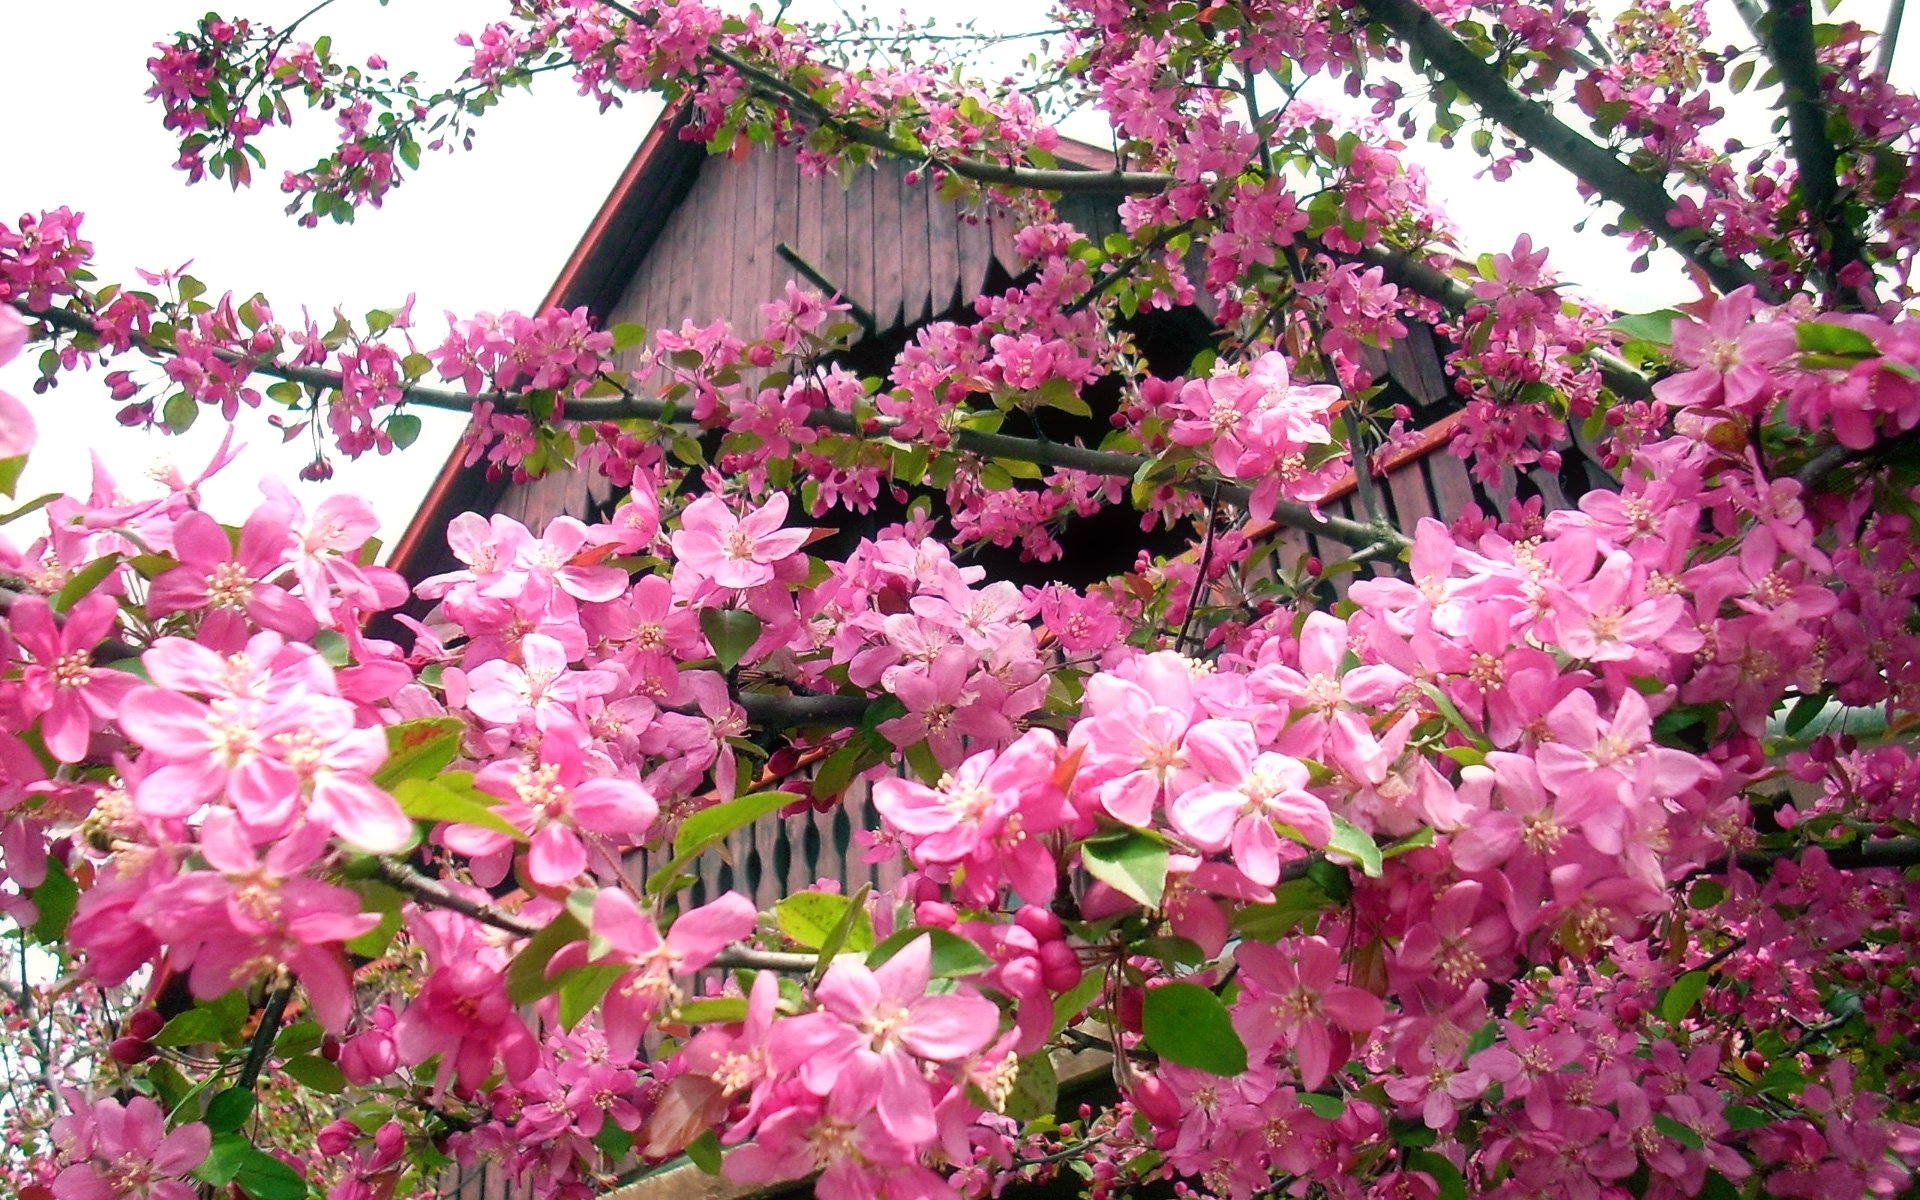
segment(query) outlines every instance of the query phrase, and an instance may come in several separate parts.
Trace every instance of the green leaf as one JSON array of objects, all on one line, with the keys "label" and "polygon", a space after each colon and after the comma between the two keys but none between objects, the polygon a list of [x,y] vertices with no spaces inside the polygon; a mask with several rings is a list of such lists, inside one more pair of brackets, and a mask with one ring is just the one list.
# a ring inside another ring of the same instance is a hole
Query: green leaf
[{"label": "green leaf", "polygon": [[403,896],[395,889],[377,880],[353,880],[351,885],[360,896],[362,912],[379,912],[381,920],[373,929],[346,942],[345,947],[349,953],[368,958],[377,958],[383,955],[401,927]]},{"label": "green leaf", "polygon": [[0,516],[0,527],[9,524],[16,520],[38,511],[57,499],[61,498],[62,492],[46,493],[27,502]]},{"label": "green leaf", "polygon": [[1049,1053],[1044,1050],[1018,1060],[1016,1078],[1000,1110],[1001,1114],[1023,1123],[1052,1115],[1057,1102],[1059,1081]]},{"label": "green leaf", "polygon": [[222,1187],[232,1180],[253,1149],[245,1138],[231,1134],[223,1134],[213,1138],[208,1155],[192,1172],[193,1177],[214,1187]]},{"label": "green leaf", "polygon": [[682,873],[682,868],[735,830],[761,819],[798,800],[795,794],[782,791],[771,791],[738,797],[733,801],[697,812],[684,820],[676,837],[674,857],[651,875],[646,886],[648,893],[655,894],[677,890],[687,884],[674,881],[687,878]]},{"label": "green leaf", "polygon": [[221,1041],[221,1024],[216,1014],[204,1007],[196,1006],[171,1018],[156,1036],[151,1039],[154,1045],[165,1047],[187,1046]]},{"label": "green leaf", "polygon": [[121,564],[122,557],[119,553],[113,553],[92,562],[73,576],[56,594],[51,605],[55,612],[65,614],[79,601],[94,591],[97,586]]},{"label": "green leaf", "polygon": [[1380,856],[1384,859],[1390,859],[1416,850],[1434,846],[1436,835],[1432,827],[1424,827],[1383,849]]},{"label": "green leaf", "polygon": [[[816,979],[825,968],[825,964],[845,949],[871,949],[873,937],[870,918],[866,911],[865,904],[872,890],[871,882],[861,886],[848,900],[845,910],[820,947],[815,970]],[[866,947],[851,945],[856,939],[855,929],[859,920],[867,921],[866,942]]]},{"label": "green leaf", "polygon": [[68,924],[77,905],[79,889],[59,859],[49,854],[47,861],[46,875],[42,883],[28,892],[39,914],[33,928],[34,938],[46,944],[58,942],[64,937]]},{"label": "green leaf", "polygon": [[1728,85],[1731,90],[1736,93],[1744,91],[1751,81],[1757,65],[1757,60],[1749,58],[1738,63],[1729,74]]},{"label": "green leaf", "polygon": [[746,655],[760,636],[762,623],[753,613],[739,609],[708,609],[702,611],[700,619],[701,628],[713,649],[723,671],[732,671]]},{"label": "green leaf", "polygon": [[1692,1129],[1666,1114],[1656,1114],[1653,1118],[1653,1124],[1660,1132],[1689,1149],[1702,1149],[1704,1144],[1699,1135]]},{"label": "green leaf", "polygon": [[930,787],[936,785],[945,772],[926,741],[920,741],[906,748],[903,755],[908,765],[919,779]]},{"label": "green leaf", "polygon": [[1143,1035],[1146,1046],[1166,1061],[1223,1076],[1235,1076],[1247,1070],[1247,1052],[1219,998],[1206,988],[1190,983],[1172,983],[1146,990],[1144,1001]]},{"label": "green leaf", "polygon": [[9,458],[0,459],[0,493],[10,498],[14,497],[19,481],[28,460],[27,456],[23,455]]},{"label": "green leaf", "polygon": [[674,1011],[673,1018],[676,1022],[687,1024],[730,1024],[744,1021],[749,1010],[746,997],[716,997],[690,1001],[682,1004]]},{"label": "green leaf", "polygon": [[850,897],[826,892],[802,892],[789,897],[776,905],[775,914],[780,929],[788,938],[808,949],[821,950],[850,911],[855,914],[845,940],[845,949],[863,952],[874,947],[874,934],[870,916],[863,910],[854,908]]},{"label": "green leaf", "polygon": [[[502,833],[518,841],[526,841],[526,835],[492,811],[480,798],[486,794],[468,787],[458,792],[436,779],[404,779],[391,790],[404,813],[417,820],[463,824]],[[441,779],[457,779],[465,773],[454,773]]]},{"label": "green leaf", "polygon": [[716,1133],[709,1128],[685,1147],[685,1155],[704,1173],[711,1176],[717,1176],[720,1172],[722,1152]]},{"label": "green leaf", "polygon": [[1663,309],[1652,312],[1620,316],[1608,325],[1608,329],[1623,334],[1627,340],[1648,342],[1663,346],[1671,346],[1673,322],[1682,315],[1673,309]]},{"label": "green leaf", "polygon": [[1383,858],[1379,849],[1370,836],[1340,816],[1332,816],[1333,832],[1327,847],[1328,852],[1338,853],[1353,860],[1368,878],[1377,878],[1381,876],[1383,869]]},{"label": "green leaf", "polygon": [[1772,1124],[1774,1120],[1764,1111],[1754,1107],[1736,1104],[1730,1104],[1723,1113],[1730,1129],[1737,1131],[1751,1130]]},{"label": "green leaf", "polygon": [[1088,970],[1083,972],[1081,979],[1074,987],[1056,997],[1054,1001],[1054,1017],[1052,1033],[1056,1036],[1071,1022],[1093,1004],[1103,991],[1107,974],[1101,970]]},{"label": "green leaf", "polygon": [[1665,993],[1661,1001],[1661,1015],[1668,1024],[1676,1024],[1685,1019],[1703,994],[1710,980],[1706,971],[1694,970],[1682,975]]},{"label": "green leaf", "polygon": [[981,487],[990,491],[1008,490],[1014,486],[1014,478],[1007,468],[996,461],[988,461],[980,468],[977,479]]},{"label": "green leaf", "polygon": [[251,1089],[229,1088],[215,1095],[209,1104],[203,1120],[211,1132],[218,1134],[238,1130],[250,1117],[255,1105],[255,1096]]},{"label": "green leaf", "polygon": [[1784,731],[1787,737],[1795,737],[1811,723],[1826,708],[1831,698],[1823,693],[1800,697],[1790,708],[1785,718]]},{"label": "green leaf", "polygon": [[562,975],[559,990],[559,1015],[563,1026],[570,1030],[598,1006],[615,983],[630,971],[628,966],[617,964],[589,966],[568,971]]},{"label": "green leaf", "polygon": [[280,1160],[250,1146],[232,1180],[254,1200],[307,1200],[308,1193],[305,1182],[297,1172]]},{"label": "green leaf", "polygon": [[1232,917],[1232,927],[1248,940],[1263,942],[1274,942],[1293,933],[1314,916],[1333,907],[1332,900],[1316,881],[1309,877],[1284,882],[1273,889],[1275,898],[1272,903],[1242,906]]},{"label": "green leaf", "polygon": [[284,1027],[274,1039],[273,1052],[282,1057],[291,1057],[311,1053],[319,1048],[323,1040],[323,1031],[317,1023],[312,1021],[300,1021]]},{"label": "green leaf", "polygon": [[675,858],[683,859],[703,851],[733,832],[778,811],[800,798],[791,793],[780,790],[741,796],[732,801],[696,812],[684,820],[674,840]]},{"label": "green leaf", "polygon": [[1700,879],[1695,882],[1688,894],[1687,902],[1690,908],[1697,910],[1712,908],[1723,900],[1727,894],[1725,886],[1711,879]]},{"label": "green leaf", "polygon": [[191,428],[198,416],[199,406],[190,395],[182,392],[169,397],[162,406],[162,421],[173,434],[183,434]]},{"label": "green leaf", "polygon": [[1082,861],[1091,875],[1132,899],[1149,907],[1158,907],[1163,899],[1168,867],[1168,853],[1164,844],[1137,830],[1089,840],[1082,845]]},{"label": "green leaf", "polygon": [[518,1004],[530,1003],[559,989],[562,980],[548,977],[547,968],[554,954],[566,945],[587,939],[587,930],[569,913],[562,911],[552,922],[534,935],[509,965],[505,982],[509,999]]},{"label": "green leaf", "polygon": [[421,418],[410,413],[401,412],[390,414],[385,423],[385,431],[395,447],[403,450],[415,443],[422,429]]},{"label": "green leaf", "polygon": [[1302,1092],[1297,1097],[1300,1103],[1321,1118],[1328,1120],[1338,1120],[1346,1111],[1345,1097],[1315,1092]]},{"label": "green leaf", "polygon": [[1795,325],[1797,348],[1803,352],[1851,357],[1877,357],[1881,354],[1878,346],[1868,335],[1847,326],[1825,322],[1802,322]]},{"label": "green leaf", "polygon": [[1467,1194],[1465,1179],[1457,1167],[1442,1155],[1426,1150],[1408,1151],[1405,1159],[1408,1169],[1427,1174],[1433,1179],[1438,1190],[1438,1200],[1466,1200]]},{"label": "green leaf", "polygon": [[644,326],[634,323],[620,323],[613,326],[610,331],[613,342],[613,347],[616,352],[624,351],[639,345],[647,339],[648,331]]},{"label": "green leaf", "polygon": [[347,1082],[341,1069],[333,1063],[316,1055],[304,1055],[288,1059],[281,1064],[282,1070],[299,1082],[314,1090],[330,1094],[339,1094],[345,1090]]},{"label": "green leaf", "polygon": [[448,766],[458,754],[465,724],[459,717],[420,718],[388,726],[385,731],[388,748],[388,759],[372,778],[376,786],[389,790],[404,779],[425,779],[435,777]]},{"label": "green leaf", "polygon": [[1710,1170],[1706,1174],[1695,1200],[1741,1200],[1739,1189],[1717,1171]]},{"label": "green leaf", "polygon": [[930,971],[934,978],[956,978],[991,969],[994,961],[972,941],[947,930],[921,926],[913,926],[898,931],[879,943],[868,953],[866,964],[870,967],[879,967],[917,938],[926,937],[930,939]]}]

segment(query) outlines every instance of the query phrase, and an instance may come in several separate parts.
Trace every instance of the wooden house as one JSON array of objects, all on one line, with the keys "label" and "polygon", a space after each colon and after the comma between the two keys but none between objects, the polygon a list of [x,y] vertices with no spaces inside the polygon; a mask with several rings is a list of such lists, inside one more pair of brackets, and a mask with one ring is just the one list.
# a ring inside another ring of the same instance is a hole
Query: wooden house
[{"label": "wooden house", "polygon": [[[790,278],[841,294],[864,320],[848,366],[879,374],[917,327],[934,319],[968,320],[974,296],[1013,285],[1025,269],[1013,249],[1018,220],[1001,209],[969,216],[925,182],[908,183],[908,164],[886,160],[844,185],[836,178],[805,175],[790,151],[758,151],[739,157],[710,157],[702,145],[678,138],[679,123],[668,117],[645,139],[540,306],[587,307],[602,328],[631,321],[652,330],[677,329],[684,319],[755,325],[761,304],[780,297]],[[1555,479],[1540,473],[1489,491],[1471,482],[1461,461],[1445,451],[1451,399],[1434,336],[1422,327],[1370,364],[1398,399],[1433,420],[1427,436],[1393,462],[1374,490],[1381,513],[1403,529],[1425,514],[1451,517],[1471,501],[1498,512],[1515,492],[1539,490],[1553,507],[1566,502]],[[858,788],[831,812],[772,818],[732,835],[726,856],[708,855],[693,900],[738,890],[763,908],[792,892],[830,878],[849,891],[869,882],[881,890],[898,880],[898,863],[863,864],[853,834],[873,817]],[[391,563],[413,580],[458,567],[442,540],[447,522],[461,511],[504,512],[536,530],[562,513],[588,518],[617,501],[604,479],[557,474],[522,484],[487,478],[483,468],[464,466],[457,450],[438,474],[423,508],[397,545]],[[1212,340],[1210,312],[1143,313],[1133,329],[1154,367],[1176,375]],[[1097,241],[1120,226],[1110,198],[1070,197],[1061,214]],[[508,1200],[515,1191],[495,1170],[459,1173],[443,1192],[471,1200]],[[1293,530],[1282,538],[1332,562],[1352,549]],[[1062,161],[1089,169],[1111,169],[1111,158],[1090,147],[1068,146]],[[1366,514],[1350,481],[1326,511],[1364,521]],[[684,1178],[671,1194],[687,1197],[715,1184]]]},{"label": "wooden house", "polygon": [[[908,164],[886,159],[845,185],[832,176],[807,176],[790,151],[757,151],[738,157],[710,157],[703,145],[678,138],[679,123],[669,116],[646,137],[540,306],[586,307],[602,327],[631,321],[652,330],[677,329],[683,319],[756,324],[761,304],[779,297],[790,279],[838,291],[866,320],[847,365],[879,374],[920,324],[938,318],[966,320],[973,296],[1012,285],[1025,269],[1012,248],[1019,221],[1003,209],[969,217],[926,182],[908,183]],[[1453,516],[1471,501],[1498,512],[1517,489],[1543,492],[1550,507],[1566,503],[1556,480],[1542,472],[1489,491],[1471,482],[1461,461],[1445,451],[1450,395],[1433,334],[1418,327],[1401,343],[1375,357],[1374,369],[1396,398],[1433,419],[1428,436],[1398,458],[1375,489],[1377,507],[1401,529],[1425,515]],[[446,523],[461,511],[502,512],[537,530],[558,514],[588,517],[616,501],[604,479],[557,473],[526,483],[487,479],[483,468],[465,466],[457,449],[441,470],[419,514],[397,545],[391,563],[413,580],[458,566],[443,543]],[[711,864],[702,891],[739,890],[765,905],[822,877],[886,887],[893,879],[874,875],[852,853],[852,830],[866,818],[865,806],[855,802],[831,812],[771,821],[737,836],[732,863]],[[1156,368],[1175,375],[1210,341],[1213,324],[1204,311],[1141,314],[1134,332]],[[1120,226],[1111,198],[1077,195],[1064,201],[1062,215],[1097,241]],[[1292,530],[1280,536],[1332,562],[1353,549]],[[1062,161],[1089,169],[1111,169],[1111,158],[1091,147],[1068,145]],[[1358,520],[1367,516],[1350,481],[1326,510]]]}]

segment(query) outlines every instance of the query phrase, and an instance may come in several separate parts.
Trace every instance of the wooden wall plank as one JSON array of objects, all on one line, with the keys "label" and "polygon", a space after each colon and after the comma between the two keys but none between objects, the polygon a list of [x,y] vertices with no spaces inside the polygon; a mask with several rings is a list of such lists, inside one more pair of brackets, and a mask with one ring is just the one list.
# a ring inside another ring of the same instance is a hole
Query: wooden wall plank
[{"label": "wooden wall plank", "polygon": [[[794,236],[790,242],[801,259],[817,269],[822,268],[823,224],[823,211],[825,191],[829,181],[817,175],[802,173],[796,178],[796,223]],[[789,273],[797,276],[789,264]]]},{"label": "wooden wall plank", "polygon": [[778,295],[779,287],[775,281],[776,201],[777,151],[761,150],[752,154],[751,175],[752,197],[751,219],[740,223],[748,232],[747,252],[739,264],[740,274],[732,307],[737,328],[756,336],[761,324],[760,307]]},{"label": "wooden wall plank", "polygon": [[1396,528],[1411,529],[1421,518],[1433,515],[1424,473],[1424,459],[1401,467],[1388,475],[1386,491],[1393,501],[1393,518]]},{"label": "wooden wall plank", "polygon": [[906,239],[903,227],[902,178],[904,165],[887,158],[871,174],[873,200],[873,290],[870,310],[879,330],[892,329],[900,323],[903,306],[902,266]]},{"label": "wooden wall plank", "polygon": [[930,228],[929,189],[923,184],[907,184],[904,170],[900,178],[901,236],[899,267],[902,283],[902,323],[910,327],[929,319],[931,304],[929,232]]},{"label": "wooden wall plank", "polygon": [[940,198],[929,180],[923,179],[918,188],[926,194],[928,241],[928,288],[930,316],[939,318],[957,303],[961,277],[959,216],[956,206],[951,202]]},{"label": "wooden wall plank", "polygon": [[856,305],[872,314],[875,301],[875,195],[876,173],[873,169],[861,169],[843,193],[845,212],[844,239],[845,265],[841,279],[847,297]]},{"label": "wooden wall plank", "polygon": [[793,267],[776,252],[779,244],[795,245],[798,234],[798,191],[800,182],[798,165],[794,155],[775,151],[768,154],[773,164],[772,238],[767,248],[768,264],[769,299],[783,295],[785,282],[796,277]]},{"label": "wooden wall plank", "polygon": [[958,288],[957,303],[965,305],[982,292],[993,260],[992,232],[984,215],[970,220],[962,218],[957,228],[958,254]]},{"label": "wooden wall plank", "polygon": [[1018,276],[1025,268],[1014,248],[1014,238],[1025,222],[1009,210],[995,206],[990,212],[988,220],[992,235],[992,250],[994,258],[1004,267],[1009,275]]}]

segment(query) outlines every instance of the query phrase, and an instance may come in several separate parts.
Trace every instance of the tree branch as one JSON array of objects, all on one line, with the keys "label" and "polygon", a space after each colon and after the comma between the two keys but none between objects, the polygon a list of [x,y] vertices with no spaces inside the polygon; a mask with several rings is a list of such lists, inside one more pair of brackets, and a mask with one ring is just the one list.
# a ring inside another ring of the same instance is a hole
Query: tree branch
[{"label": "tree branch", "polygon": [[1719,254],[1717,245],[1702,232],[1675,226],[1668,217],[1675,203],[1662,181],[1628,166],[1606,148],[1586,138],[1551,114],[1549,108],[1516,92],[1498,70],[1479,57],[1415,0],[1362,0],[1363,10],[1420,54],[1489,117],[1563,167],[1700,268],[1723,293],[1750,285],[1764,299],[1777,300],[1777,294],[1766,276],[1741,261]]},{"label": "tree branch", "polygon": [[843,724],[859,721],[873,701],[869,697],[838,695],[782,695],[744,691],[735,698],[745,711],[750,722],[760,728],[773,730],[820,724]]},{"label": "tree branch", "polygon": [[1769,17],[1761,23],[1766,51],[1781,79],[1788,119],[1790,143],[1796,162],[1805,210],[1816,240],[1825,242],[1829,255],[1823,290],[1840,307],[1858,308],[1873,298],[1871,282],[1856,291],[1843,286],[1839,278],[1848,265],[1868,266],[1859,232],[1844,215],[1844,202],[1838,191],[1838,155],[1826,131],[1827,114],[1818,77],[1810,0],[1769,0]]},{"label": "tree branch", "polygon": [[[951,433],[951,447],[957,451],[1132,480],[1152,461],[1144,457],[962,428]],[[638,419],[686,425],[696,424],[688,413],[658,401],[622,396],[566,399],[561,407],[566,419],[580,421]],[[1381,536],[1379,529],[1333,516],[1316,516],[1303,505],[1280,503],[1273,518],[1281,524],[1328,536],[1350,545],[1363,545]],[[339,372],[254,360],[243,356],[224,355],[254,373],[324,389],[340,389],[343,381]],[[860,426],[850,413],[823,409],[809,414],[806,425],[848,436],[885,436],[900,423],[896,418],[877,417]],[[403,402],[433,408],[469,413],[479,397],[418,385],[402,385]],[[70,332],[94,333],[90,317],[62,309],[20,308],[24,315]],[[1251,492],[1244,486],[1220,485],[1219,498],[1244,506]],[[523,397],[517,394],[496,394],[492,397],[505,410],[514,411]],[[1187,490],[1210,488],[1214,481],[1205,477],[1173,484]],[[170,347],[143,342],[143,347],[157,353],[173,353]]]},{"label": "tree branch", "polygon": [[531,938],[541,931],[541,926],[495,908],[469,899],[456,893],[445,885],[424,875],[406,863],[383,858],[378,860],[378,873],[383,881],[427,904],[462,914],[493,928],[519,936]]},{"label": "tree branch", "polygon": [[746,81],[764,98],[779,101],[803,112],[811,123],[853,143],[893,156],[925,162],[964,178],[986,184],[1056,192],[1101,195],[1157,194],[1174,185],[1173,176],[1154,172],[1077,170],[1019,167],[969,156],[940,155],[912,143],[903,143],[878,130],[840,118],[792,83],[757,67],[716,45],[712,49],[712,56]]},{"label": "tree branch", "polygon": [[[1920,838],[1904,837],[1864,841],[1826,851],[1829,865],[1837,869],[1903,868],[1920,865]],[[1814,847],[1796,847],[1789,850],[1773,852],[1761,851],[1739,854],[1735,861],[1740,869],[1754,875],[1766,875],[1781,859],[1794,859]]]},{"label": "tree branch", "polygon": [[288,984],[275,989],[268,997],[262,1011],[244,1063],[234,1085],[236,1090],[251,1091],[259,1078],[280,1026],[283,1015],[292,995],[292,985]]}]

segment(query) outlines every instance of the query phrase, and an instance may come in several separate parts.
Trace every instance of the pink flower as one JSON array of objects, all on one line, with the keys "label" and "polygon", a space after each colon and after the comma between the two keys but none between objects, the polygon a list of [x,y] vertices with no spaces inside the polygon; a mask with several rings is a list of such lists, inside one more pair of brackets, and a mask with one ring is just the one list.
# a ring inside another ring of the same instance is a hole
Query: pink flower
[{"label": "pink flower", "polygon": [[146,893],[131,914],[173,945],[178,960],[193,965],[189,980],[196,997],[215,998],[282,963],[299,976],[319,1023],[335,1033],[345,1028],[352,1006],[351,978],[340,945],[367,932],[380,922],[378,914],[361,912],[358,897],[349,890],[308,878],[303,874],[327,853],[327,828],[308,824],[275,845],[263,859],[255,854],[237,817],[218,809],[202,825],[200,851],[213,870],[188,872]]},{"label": "pink flower", "polygon": [[214,519],[197,510],[182,516],[174,531],[174,551],[181,565],[154,580],[147,606],[155,616],[179,612],[202,612],[209,640],[237,644],[246,637],[240,617],[250,618],[258,625],[297,639],[312,637],[317,625],[309,608],[278,584],[266,582],[280,570],[292,541],[289,512],[270,502],[254,512],[243,527],[237,550]]},{"label": "pink flower", "polygon": [[[538,756],[525,761],[494,763],[480,772],[476,786],[503,798],[495,813],[530,835],[527,870],[535,884],[556,888],[573,882],[589,865],[585,834],[611,839],[620,849],[637,843],[653,823],[659,809],[651,793],[637,781],[608,777],[587,778],[583,748],[570,738],[554,732],[541,740]],[[472,826],[452,825],[441,837],[451,848],[473,856],[497,855],[511,844],[506,834]]]},{"label": "pink flower", "polygon": [[960,993],[930,995],[925,992],[930,978],[931,940],[921,936],[876,969],[836,960],[814,992],[820,1010],[782,1023],[774,1049],[776,1065],[783,1071],[798,1070],[801,1082],[817,1096],[844,1095],[862,1097],[862,1108],[878,1106],[880,1123],[897,1138],[911,1144],[923,1144],[935,1136],[933,1101],[920,1061],[954,1062],[982,1050],[999,1030],[999,1008],[982,997]]},{"label": "pink flower", "polygon": [[718,496],[704,496],[690,503],[682,515],[681,528],[669,539],[679,568],[684,568],[697,584],[708,583],[726,589],[743,589],[762,585],[793,574],[788,560],[808,542],[809,529],[781,529],[789,511],[786,494],[775,492],[764,506],[738,519]]},{"label": "pink flower", "polygon": [[14,638],[35,659],[22,672],[20,698],[27,717],[43,716],[41,732],[48,751],[62,762],[75,763],[85,757],[94,723],[109,720],[139,681],[131,674],[94,667],[93,653],[114,628],[119,609],[113,597],[94,592],[74,605],[63,627],[56,627],[51,607],[39,596],[24,596],[15,602],[9,612]]},{"label": "pink flower", "polygon": [[888,778],[874,784],[874,805],[890,826],[905,835],[916,864],[963,868],[966,894],[990,903],[1005,880],[1029,904],[1047,904],[1056,889],[1059,871],[1043,834],[1071,822],[1073,813],[1054,778],[1062,750],[1051,731],[1033,729],[1001,753],[985,752],[973,755],[931,789],[911,780]]},{"label": "pink flower", "polygon": [[192,1121],[167,1132],[163,1115],[154,1101],[137,1095],[124,1105],[110,1098],[63,1118],[65,1135],[73,1137],[72,1162],[53,1181],[53,1193],[57,1200],[196,1200],[199,1186],[185,1177],[208,1156],[212,1137],[207,1125]]},{"label": "pink flower", "polygon": [[1234,953],[1248,987],[1233,1010],[1234,1025],[1254,1052],[1283,1041],[1292,1047],[1305,1089],[1314,1091],[1350,1053],[1349,1035],[1368,1032],[1385,1021],[1385,1010],[1379,999],[1363,989],[1337,982],[1341,966],[1339,952],[1320,936],[1296,938],[1282,946],[1253,942],[1243,943]]},{"label": "pink flower", "polygon": [[[601,1018],[613,1059],[632,1058],[646,1029],[661,1010],[676,1007],[683,995],[683,981],[707,966],[724,947],[753,933],[758,914],[752,902],[732,892],[707,905],[681,914],[663,939],[651,915],[642,913],[629,895],[610,887],[595,897],[592,932],[596,942],[605,941],[608,949],[594,964],[631,965],[638,968],[612,984]],[[556,954],[556,966],[568,961]]]},{"label": "pink flower", "polygon": [[1258,753],[1252,729],[1241,721],[1203,720],[1187,731],[1184,743],[1190,768],[1204,778],[1174,799],[1168,811],[1174,828],[1209,853],[1232,845],[1234,863],[1253,883],[1268,887],[1279,881],[1282,858],[1302,856],[1299,848],[1283,855],[1281,836],[1306,847],[1324,848],[1332,835],[1331,815],[1324,801],[1306,791],[1308,771],[1299,761],[1274,753]]}]

